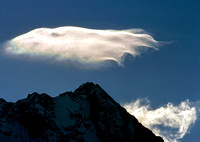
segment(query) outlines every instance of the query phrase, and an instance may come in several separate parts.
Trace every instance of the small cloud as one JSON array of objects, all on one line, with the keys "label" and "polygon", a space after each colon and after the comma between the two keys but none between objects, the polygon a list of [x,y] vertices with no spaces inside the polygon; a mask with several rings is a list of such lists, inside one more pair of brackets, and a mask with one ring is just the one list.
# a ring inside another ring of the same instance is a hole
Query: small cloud
[{"label": "small cloud", "polygon": [[[160,136],[163,137],[163,138],[165,142],[178,142],[188,131],[191,125],[194,124],[197,119],[197,113],[199,112],[199,108],[200,108],[198,103],[193,103],[188,100],[182,102],[178,105],[176,106],[169,102],[166,106],[163,106],[154,110],[150,108],[150,103],[148,99],[139,99],[134,102],[128,103],[127,103],[123,105],[126,110],[131,114],[135,116],[144,126],[152,130],[155,134]],[[145,102],[144,104],[142,103]]]},{"label": "small cloud", "polygon": [[149,48],[158,49],[156,48],[159,44],[158,41],[154,40],[153,37],[141,29],[114,30],[100,30],[69,26],[65,26],[52,29],[48,28],[39,28],[31,31],[22,35],[16,37],[12,39],[5,44],[5,52],[11,55],[22,57],[30,57],[33,59],[42,59],[70,64],[80,65],[88,67],[96,67],[104,65],[111,61],[116,62],[119,66],[123,66],[124,57],[127,53],[133,56],[141,55],[139,54],[145,49]]}]

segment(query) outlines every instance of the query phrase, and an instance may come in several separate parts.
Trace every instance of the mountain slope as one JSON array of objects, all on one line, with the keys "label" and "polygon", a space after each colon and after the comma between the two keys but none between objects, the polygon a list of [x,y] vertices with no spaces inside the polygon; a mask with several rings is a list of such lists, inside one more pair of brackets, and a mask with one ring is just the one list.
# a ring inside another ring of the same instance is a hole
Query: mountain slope
[{"label": "mountain slope", "polygon": [[11,142],[39,142],[37,141],[44,142],[48,141],[53,142],[57,141],[66,142],[78,142],[82,141],[89,142],[110,142],[114,141],[121,142],[163,142],[162,138],[155,136],[151,131],[140,124],[135,117],[131,115],[117,103],[98,85],[91,83],[85,83],[73,92],[67,92],[53,98],[45,94],[39,94],[35,93],[31,94],[26,98],[18,101],[15,103],[10,103],[0,98],[0,141]]}]

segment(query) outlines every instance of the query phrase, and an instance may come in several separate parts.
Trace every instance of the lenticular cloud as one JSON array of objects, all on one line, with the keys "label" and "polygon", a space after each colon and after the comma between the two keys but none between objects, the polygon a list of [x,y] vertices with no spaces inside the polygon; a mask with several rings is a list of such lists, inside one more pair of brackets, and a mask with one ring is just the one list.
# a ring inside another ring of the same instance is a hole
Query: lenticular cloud
[{"label": "lenticular cloud", "polygon": [[177,106],[175,106],[171,103],[169,103],[165,106],[158,108],[154,110],[150,108],[149,102],[147,99],[146,104],[142,105],[143,100],[139,99],[136,101],[131,103],[127,103],[123,105],[126,110],[131,114],[135,116],[143,125],[150,129],[157,135],[162,136],[165,141],[168,142],[178,142],[188,131],[191,124],[194,124],[197,118],[197,114],[199,106],[200,105],[195,105],[190,102],[187,100],[183,102],[182,102]]},{"label": "lenticular cloud", "polygon": [[99,65],[108,61],[114,61],[119,65],[123,65],[124,55],[129,54],[133,56],[137,56],[138,55],[147,48],[153,48],[157,50],[158,42],[153,39],[154,38],[140,29],[116,30],[100,30],[90,29],[78,27],[68,26],[51,29],[49,28],[39,28],[19,36],[9,41],[6,45],[5,51],[12,55],[24,55],[28,57],[48,59],[55,61],[60,61],[83,64],[86,65]]}]

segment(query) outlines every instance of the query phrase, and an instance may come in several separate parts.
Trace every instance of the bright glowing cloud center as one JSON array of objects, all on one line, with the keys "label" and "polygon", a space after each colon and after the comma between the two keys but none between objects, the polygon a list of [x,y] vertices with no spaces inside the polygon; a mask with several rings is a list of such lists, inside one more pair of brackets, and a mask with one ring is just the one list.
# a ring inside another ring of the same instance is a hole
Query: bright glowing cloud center
[{"label": "bright glowing cloud center", "polygon": [[89,64],[93,64],[97,65],[110,60],[114,61],[121,65],[123,64],[124,56],[127,53],[133,56],[137,56],[146,48],[152,48],[157,49],[158,42],[153,39],[154,38],[140,29],[116,30],[100,30],[90,29],[78,27],[68,26],[51,29],[49,28],[39,28],[19,36],[9,41],[6,46],[6,52],[10,54],[19,55],[26,55],[39,58],[39,57],[56,60],[57,61],[62,61],[75,62],[87,65]]}]

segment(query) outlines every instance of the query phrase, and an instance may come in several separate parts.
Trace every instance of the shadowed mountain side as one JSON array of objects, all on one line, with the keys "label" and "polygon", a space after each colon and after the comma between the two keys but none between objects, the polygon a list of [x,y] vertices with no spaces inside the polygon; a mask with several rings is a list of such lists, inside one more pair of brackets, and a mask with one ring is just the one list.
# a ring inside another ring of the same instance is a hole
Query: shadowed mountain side
[{"label": "shadowed mountain side", "polygon": [[151,131],[140,124],[135,117],[131,115],[122,107],[117,103],[98,85],[91,83],[85,83],[73,92],[67,92],[53,98],[45,94],[39,94],[35,93],[31,94],[26,98],[18,101],[15,103],[10,103],[0,98],[0,141],[11,142],[31,141],[34,142],[39,141],[44,142],[48,141],[52,142],[59,141],[64,142],[73,141],[78,142],[82,141],[89,142],[111,142],[115,141],[120,142],[163,142],[162,138],[154,135]]}]

